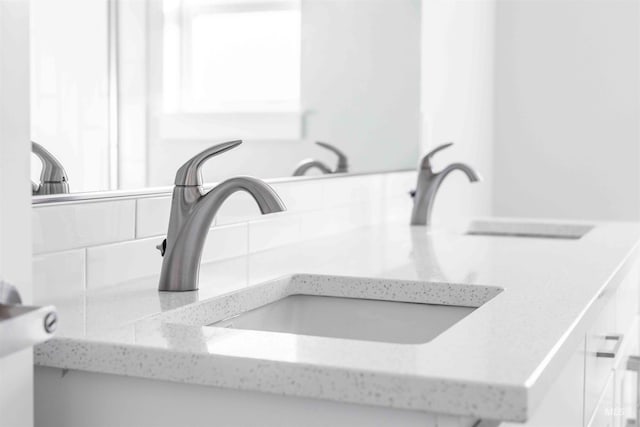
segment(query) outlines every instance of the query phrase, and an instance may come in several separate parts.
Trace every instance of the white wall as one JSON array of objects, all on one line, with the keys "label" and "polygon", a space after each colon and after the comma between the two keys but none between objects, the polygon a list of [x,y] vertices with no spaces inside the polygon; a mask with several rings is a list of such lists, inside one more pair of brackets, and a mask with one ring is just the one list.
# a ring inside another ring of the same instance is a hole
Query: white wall
[{"label": "white wall", "polygon": [[610,220],[640,220],[640,145],[638,120],[640,116],[640,7],[636,0],[562,0],[546,1],[510,0],[498,3],[497,22],[495,186],[494,195],[494,214],[504,216],[579,218]]},{"label": "white wall", "polygon": [[[0,279],[17,287],[26,305],[33,302],[32,283],[32,274],[30,266],[31,254],[30,198],[29,167],[29,31],[28,19],[29,2],[25,0],[0,1]],[[3,426],[33,427],[33,352],[31,348],[5,357],[0,357],[0,422]]]},{"label": "white wall", "polygon": [[492,172],[494,75],[494,42],[495,0],[423,0],[422,46],[422,77],[423,143],[421,149],[422,154],[444,142],[453,141],[456,145],[438,154],[435,161],[437,169],[455,161],[463,161],[473,166],[484,178],[483,182],[471,185],[462,173],[454,173],[444,182],[434,209],[434,222],[453,222],[467,215],[489,215],[491,210],[491,194],[494,181]]}]

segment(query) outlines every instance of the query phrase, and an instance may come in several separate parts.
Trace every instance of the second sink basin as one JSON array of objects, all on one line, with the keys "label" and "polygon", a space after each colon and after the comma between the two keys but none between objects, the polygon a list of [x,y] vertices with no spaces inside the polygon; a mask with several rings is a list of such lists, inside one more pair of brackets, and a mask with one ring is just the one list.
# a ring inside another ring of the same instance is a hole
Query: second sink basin
[{"label": "second sink basin", "polygon": [[545,238],[550,239],[571,239],[576,240],[581,238],[595,227],[593,225],[581,224],[571,224],[536,222],[506,221],[482,221],[478,220],[472,222],[467,231],[468,235],[500,236],[511,237]]},{"label": "second sink basin", "polygon": [[428,342],[473,311],[475,307],[428,304],[310,295],[292,295],[277,301],[213,324],[211,326],[240,329],[257,330],[338,338],[410,344],[418,344]]}]

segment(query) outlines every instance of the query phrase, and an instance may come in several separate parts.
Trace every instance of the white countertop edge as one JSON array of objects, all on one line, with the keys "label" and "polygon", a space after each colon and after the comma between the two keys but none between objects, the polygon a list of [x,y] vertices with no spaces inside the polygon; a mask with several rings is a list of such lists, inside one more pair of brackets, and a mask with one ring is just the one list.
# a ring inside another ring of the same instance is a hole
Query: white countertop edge
[{"label": "white countertop edge", "polygon": [[[199,353],[172,351],[137,345],[126,345],[88,340],[81,342],[74,339],[60,338],[40,346],[35,351],[36,365],[64,369],[75,370],[242,390],[264,392],[282,395],[323,399],[335,401],[462,416],[469,416],[506,421],[521,422],[526,421],[528,394],[527,388],[508,385],[473,383],[442,378],[415,377],[330,367],[320,367],[296,363],[214,355],[204,352]],[[65,353],[64,358],[51,356],[56,354]],[[141,362],[154,358],[154,364]],[[169,371],[165,367],[169,365],[177,368]],[[141,363],[130,363],[131,359],[140,360]],[[189,369],[178,369],[189,365]],[[224,374],[234,372],[229,376]]]}]

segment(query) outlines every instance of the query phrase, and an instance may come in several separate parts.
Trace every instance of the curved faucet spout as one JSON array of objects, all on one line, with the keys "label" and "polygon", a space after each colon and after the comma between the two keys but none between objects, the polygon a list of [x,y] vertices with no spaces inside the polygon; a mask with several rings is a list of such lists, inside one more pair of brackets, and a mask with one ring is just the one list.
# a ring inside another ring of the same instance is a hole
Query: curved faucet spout
[{"label": "curved faucet spout", "polygon": [[167,238],[160,249],[164,256],[159,287],[159,291],[190,291],[197,290],[198,284],[199,267],[204,245],[208,231],[215,216],[226,199],[237,191],[244,191],[250,194],[257,203],[262,214],[280,212],[286,210],[285,205],[271,187],[261,180],[250,177],[235,177],[221,183],[206,193],[202,194],[202,188],[197,186],[176,186],[173,191],[172,208],[169,230]]},{"label": "curved faucet spout", "polygon": [[298,164],[298,165],[294,171],[293,176],[301,176],[305,175],[307,171],[313,168],[317,168],[324,174],[328,174],[332,173],[331,169],[323,163],[319,161],[311,159],[307,159]]},{"label": "curved faucet spout", "polygon": [[465,173],[470,182],[477,182],[482,180],[481,176],[466,164],[460,163],[454,163],[449,165],[439,172],[434,172],[431,165],[431,159],[435,153],[451,146],[453,143],[447,143],[436,148],[427,154],[421,161],[419,171],[416,191],[411,193],[414,198],[411,219],[411,225],[430,225],[433,206],[436,195],[441,184],[448,175],[455,170],[459,170]]},{"label": "curved faucet spout", "polygon": [[459,170],[465,173],[470,183],[471,182],[478,182],[482,181],[482,177],[474,170],[469,166],[465,164],[461,163],[453,163],[448,166],[438,174],[442,176],[441,180],[454,170]]},{"label": "curved faucet spout", "polygon": [[238,191],[245,191],[255,200],[262,214],[267,214],[285,211],[287,209],[281,199],[269,185],[263,181],[249,176],[241,176],[232,178],[222,182],[204,195],[199,202],[196,208],[207,212],[211,212],[214,217],[222,204],[229,196]]}]

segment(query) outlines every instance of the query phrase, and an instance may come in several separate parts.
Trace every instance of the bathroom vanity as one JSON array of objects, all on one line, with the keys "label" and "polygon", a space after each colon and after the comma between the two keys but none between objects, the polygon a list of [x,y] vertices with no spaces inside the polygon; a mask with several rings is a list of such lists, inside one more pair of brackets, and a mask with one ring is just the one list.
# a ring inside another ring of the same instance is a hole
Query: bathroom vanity
[{"label": "bathroom vanity", "polygon": [[199,291],[161,294],[156,290],[158,275],[54,301],[62,318],[58,336],[36,348],[36,423],[51,426],[179,425],[262,426],[512,426],[625,426],[628,419],[636,419],[638,333],[639,283],[638,245],[640,225],[621,223],[565,224],[492,220],[449,231],[389,223],[362,228],[320,239],[313,239],[250,254],[241,261],[223,260],[202,267]]}]

